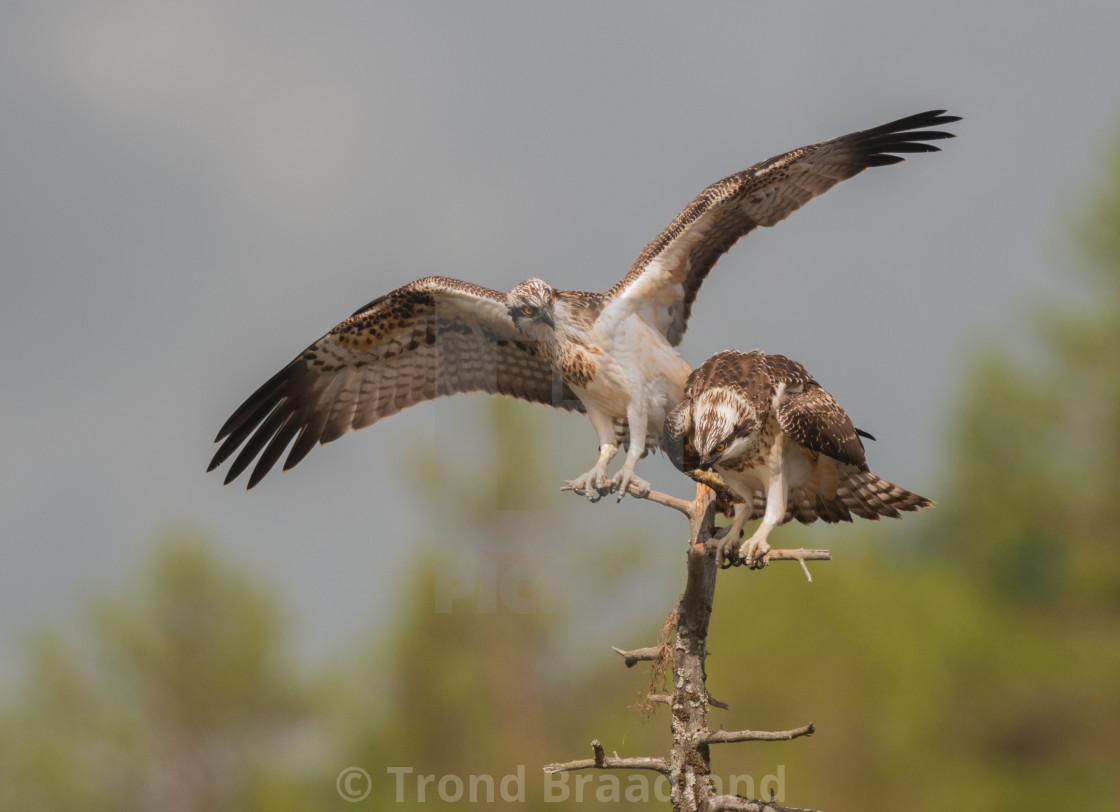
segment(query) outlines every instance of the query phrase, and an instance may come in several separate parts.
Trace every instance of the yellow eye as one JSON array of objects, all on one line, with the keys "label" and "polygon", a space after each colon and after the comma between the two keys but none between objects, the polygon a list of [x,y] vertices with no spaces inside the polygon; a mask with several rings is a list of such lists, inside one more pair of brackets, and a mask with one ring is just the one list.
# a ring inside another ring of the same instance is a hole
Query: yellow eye
[{"label": "yellow eye", "polygon": [[524,315],[531,316],[535,312],[535,308],[531,306],[525,306],[521,308]]},{"label": "yellow eye", "polygon": [[722,442],[715,447],[715,451],[718,452],[722,452],[726,449],[726,444]]}]

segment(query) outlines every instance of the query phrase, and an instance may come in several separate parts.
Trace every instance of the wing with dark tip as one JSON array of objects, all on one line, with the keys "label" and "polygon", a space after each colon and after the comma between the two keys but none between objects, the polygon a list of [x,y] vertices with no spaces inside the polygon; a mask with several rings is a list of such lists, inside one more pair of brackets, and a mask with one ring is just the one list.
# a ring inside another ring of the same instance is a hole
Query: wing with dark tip
[{"label": "wing with dark tip", "polygon": [[939,109],[794,150],[767,160],[705,188],[640,254],[625,277],[606,293],[607,307],[623,305],[609,300],[632,300],[626,306],[638,308],[645,319],[662,331],[674,347],[684,336],[694,299],[711,268],[733,244],[759,226],[773,226],[838,183],[869,168],[902,162],[904,154],[940,151],[930,142],[956,136],[933,128],[961,120]]},{"label": "wing with dark tip", "polygon": [[255,462],[247,487],[253,487],[289,449],[283,469],[294,467],[317,444],[323,444],[421,402],[457,393],[481,391],[572,410],[584,408],[534,343],[525,341],[506,312],[503,295],[490,289],[445,277],[430,277],[411,283],[371,302],[322,337],[261,386],[226,420],[215,441],[221,443],[207,470],[213,470],[237,452],[224,482],[230,482]]}]

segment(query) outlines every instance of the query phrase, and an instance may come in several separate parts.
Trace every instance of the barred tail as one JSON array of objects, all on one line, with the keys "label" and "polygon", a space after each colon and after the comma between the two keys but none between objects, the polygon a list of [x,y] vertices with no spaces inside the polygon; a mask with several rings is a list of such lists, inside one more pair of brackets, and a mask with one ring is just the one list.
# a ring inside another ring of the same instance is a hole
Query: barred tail
[{"label": "barred tail", "polygon": [[[799,487],[790,489],[785,522],[795,519],[804,524],[810,524],[818,520],[830,523],[853,521],[853,515],[874,521],[884,516],[901,519],[901,512],[915,512],[935,505],[933,501],[903,489],[872,473],[844,464],[840,469],[840,481],[833,498],[827,498],[814,488]],[[756,495],[756,502],[761,501],[761,507],[756,505],[754,513],[761,517],[766,498],[759,491]]]},{"label": "barred tail", "polygon": [[881,517],[901,518],[901,512],[914,512],[934,506],[933,501],[903,489],[868,471],[856,470],[845,477],[837,491],[837,500],[853,513],[864,518],[877,521]]}]

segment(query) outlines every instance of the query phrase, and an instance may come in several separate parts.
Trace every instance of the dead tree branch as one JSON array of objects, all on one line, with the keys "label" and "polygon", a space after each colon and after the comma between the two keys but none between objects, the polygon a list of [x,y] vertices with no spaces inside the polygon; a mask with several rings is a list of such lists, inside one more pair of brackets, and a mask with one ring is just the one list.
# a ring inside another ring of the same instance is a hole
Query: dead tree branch
[{"label": "dead tree branch", "polygon": [[785,731],[750,731],[746,730],[740,731],[710,731],[703,737],[703,741],[708,744],[721,743],[731,743],[749,741],[783,741],[805,736],[810,736],[816,731],[813,722],[807,725],[796,729]]},{"label": "dead tree branch", "polygon": [[669,767],[664,759],[645,757],[620,758],[616,752],[613,757],[607,757],[601,742],[597,739],[591,742],[594,758],[547,765],[542,769],[547,773],[554,773],[585,769],[640,769],[651,770],[668,775]]},{"label": "dead tree branch", "polygon": [[[654,491],[643,494],[631,485],[631,494],[675,509],[688,517],[690,532],[687,555],[685,589],[669,619],[668,630],[676,633],[670,644],[627,650],[614,647],[629,668],[642,661],[652,661],[657,670],[672,656],[672,695],[649,694],[648,701],[670,704],[673,742],[669,759],[646,757],[625,758],[607,757],[599,740],[592,742],[594,758],[547,765],[544,769],[547,773],[585,769],[644,769],[657,771],[668,777],[673,812],[720,812],[811,812],[767,802],[734,796],[714,795],[709,745],[745,741],[783,741],[814,734],[813,724],[787,731],[709,731],[707,724],[708,707],[713,704],[706,686],[706,643],[718,569],[716,552],[720,543],[714,540],[716,510],[728,510],[732,494],[712,490],[723,483],[699,481],[695,499],[691,502]],[[770,550],[770,561],[797,560],[811,581],[805,561],[831,559],[828,550]]]},{"label": "dead tree branch", "polygon": [[783,806],[772,801],[768,802],[747,799],[740,796],[723,796],[713,796],[700,807],[699,812],[816,812],[815,810]]},{"label": "dead tree branch", "polygon": [[660,646],[654,646],[626,651],[616,647],[612,647],[613,650],[624,658],[625,664],[628,668],[632,668],[636,664],[641,661],[649,661],[658,659],[662,650]]}]

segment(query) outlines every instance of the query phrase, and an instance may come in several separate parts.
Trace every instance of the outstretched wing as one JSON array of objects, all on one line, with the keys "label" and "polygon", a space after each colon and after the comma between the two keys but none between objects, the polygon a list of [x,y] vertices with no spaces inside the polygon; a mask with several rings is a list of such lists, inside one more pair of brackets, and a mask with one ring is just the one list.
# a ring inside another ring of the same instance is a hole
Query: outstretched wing
[{"label": "outstretched wing", "polygon": [[662,331],[671,345],[677,345],[685,333],[693,301],[709,271],[734,243],[758,226],[772,226],[836,184],[870,167],[893,164],[904,160],[899,154],[940,151],[930,141],[955,137],[951,133],[927,129],[961,120],[937,110],[914,115],[865,131],[856,132],[779,155],[707,187],[642,251],[625,277],[605,294],[608,298],[633,299],[645,319]]},{"label": "outstretched wing", "polygon": [[782,431],[804,448],[821,453],[862,470],[868,470],[863,446],[858,433],[849,417],[828,392],[797,362],[780,355],[767,355],[766,360],[775,389],[784,383],[785,389],[777,405],[776,418]]},{"label": "outstretched wing", "polygon": [[222,442],[207,470],[213,470],[240,448],[224,482],[234,480],[259,456],[248,483],[250,489],[273,467],[294,438],[283,469],[294,467],[317,444],[324,444],[418,403],[455,393],[481,391],[577,411],[584,408],[533,342],[525,341],[507,314],[501,292],[449,278],[431,277],[413,282],[369,303],[318,340],[254,392],[223,425],[215,441]]}]

